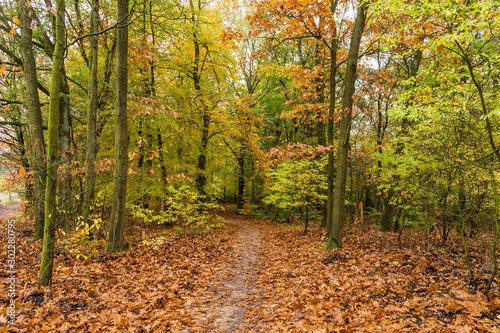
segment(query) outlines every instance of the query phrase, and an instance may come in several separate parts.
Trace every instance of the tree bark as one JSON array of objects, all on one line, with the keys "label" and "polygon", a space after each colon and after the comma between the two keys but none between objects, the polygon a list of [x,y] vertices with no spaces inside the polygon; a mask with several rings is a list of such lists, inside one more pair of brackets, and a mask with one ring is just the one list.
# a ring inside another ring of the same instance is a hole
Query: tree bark
[{"label": "tree bark", "polygon": [[207,177],[206,176],[207,155],[208,137],[209,133],[210,117],[206,112],[203,116],[203,122],[202,131],[201,144],[200,151],[198,159],[198,172],[196,180],[196,183],[199,194],[203,197],[206,195],[205,186]]},{"label": "tree bark", "polygon": [[238,157],[237,155],[238,171],[239,169],[238,180],[238,189],[237,204],[237,208],[238,210],[243,208],[244,200],[244,193],[245,181],[244,174],[245,154],[243,146]]},{"label": "tree bark", "polygon": [[362,2],[359,6],[353,29],[348,57],[346,70],[345,85],[342,100],[342,113],[337,154],[338,154],[337,161],[335,188],[334,195],[332,221],[327,248],[342,248],[342,237],[344,213],[345,190],[347,174],[349,143],[352,116],[353,96],[355,90],[356,76],[359,50],[366,19],[366,13],[368,5],[366,2]]},{"label": "tree bark", "polygon": [[43,239],[44,220],[45,176],[45,141],[43,133],[43,125],[40,105],[36,67],[36,63],[33,50],[32,39],[31,18],[29,14],[31,7],[26,0],[20,0],[21,34],[21,50],[23,61],[23,67],[26,95],[26,104],[29,121],[28,125],[30,136],[31,163],[34,173],[34,210],[35,228],[34,239]]},{"label": "tree bark", "polygon": [[67,228],[70,220],[70,214],[73,209],[71,203],[71,173],[70,169],[71,165],[69,162],[71,145],[71,125],[69,101],[69,87],[64,68],[63,66],[61,81],[62,79],[61,90],[59,101],[60,104],[59,109],[59,147],[60,165],[58,181],[60,182],[59,187],[59,220],[64,224],[60,226]]},{"label": "tree bark", "polygon": [[[16,140],[17,143],[16,146],[19,151],[19,162],[25,169],[28,173],[31,169],[29,158],[27,154],[26,143],[24,137],[23,130],[22,126],[15,126]],[[25,195],[28,202],[34,202],[35,199],[33,198],[34,194],[34,186],[28,182],[25,186]],[[12,108],[19,109],[19,105],[16,105]],[[16,113],[20,113],[18,110]]]},{"label": "tree bark", "polygon": [[[98,98],[98,35],[94,35],[89,38],[90,44],[90,57],[89,62],[90,68],[90,74],[88,84],[88,97],[87,120],[87,135],[86,150],[84,191],[82,205],[82,212],[83,222],[88,224],[91,211],[91,204],[94,197],[95,175],[96,158],[98,149],[97,142],[97,120]],[[92,6],[90,22],[90,33],[95,34],[98,30],[98,22],[99,0],[92,0]]]},{"label": "tree bark", "polygon": [[127,91],[128,87],[127,83],[128,69],[127,65],[128,53],[128,17],[129,5],[128,0],[118,0],[117,5],[117,21],[120,25],[117,27],[116,64],[116,113],[115,136],[115,167],[113,193],[111,220],[107,243],[105,251],[110,253],[120,251],[124,249],[124,235],[126,192],[128,161],[128,143],[127,120]]},{"label": "tree bark", "polygon": [[[334,117],[336,105],[336,77],[337,61],[338,41],[337,30],[335,26],[333,26],[333,34],[330,47],[330,77],[329,81],[330,89],[327,131],[327,140],[328,146],[333,147],[335,122]],[[327,211],[325,223],[327,238],[330,233],[332,223],[333,209],[333,195],[335,175],[334,169],[335,157],[334,152],[331,148],[328,152],[327,171]],[[331,6],[331,12],[334,16],[338,2],[338,1],[332,1]]]},{"label": "tree bark", "polygon": [[48,131],[47,172],[45,200],[45,219],[43,245],[39,281],[39,286],[50,286],[52,280],[55,239],[55,233],[57,226],[57,175],[59,159],[58,147],[59,143],[58,133],[59,129],[60,96],[62,81],[64,60],[65,40],[66,35],[64,19],[65,19],[65,0],[58,0],[56,6],[56,21],[55,44],[52,65],[52,73],[50,91]]},{"label": "tree bark", "polygon": [[[317,141],[318,146],[326,146],[327,142],[326,133],[326,128],[324,118],[320,111],[316,114],[320,116],[317,121],[316,125]],[[323,106],[325,101],[324,86],[325,88],[324,77],[321,75],[317,75],[315,79],[315,88],[317,96],[316,100],[319,105]],[[318,39],[315,46],[315,67],[318,67],[322,65],[322,59],[320,53],[320,40]],[[326,226],[327,214],[327,202],[323,202],[320,204],[322,220],[321,218],[321,224],[323,227]],[[327,195],[327,189],[324,189],[322,194]],[[322,156],[318,155],[317,157],[318,159]]]},{"label": "tree bark", "polygon": [[203,93],[200,84],[201,79],[200,56],[201,49],[197,31],[199,23],[199,18],[196,13],[201,12],[201,4],[198,0],[197,8],[196,9],[193,0],[190,0],[191,16],[194,31],[193,33],[194,59],[192,67],[192,73],[191,73],[196,94],[201,106],[202,118],[202,125],[201,127],[202,133],[200,145],[200,149],[197,168],[196,185],[198,192],[202,197],[202,198],[206,196],[205,186],[206,182],[207,149],[209,138],[209,133],[211,117],[207,106],[204,100]]}]

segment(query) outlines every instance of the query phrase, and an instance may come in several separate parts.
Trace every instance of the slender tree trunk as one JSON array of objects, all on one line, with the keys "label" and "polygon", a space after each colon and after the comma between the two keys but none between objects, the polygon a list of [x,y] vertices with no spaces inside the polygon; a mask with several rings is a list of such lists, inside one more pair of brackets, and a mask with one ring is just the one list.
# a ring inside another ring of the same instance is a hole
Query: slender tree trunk
[{"label": "slender tree trunk", "polygon": [[58,0],[56,7],[56,28],[55,45],[53,57],[49,107],[48,134],[47,169],[47,174],[45,200],[45,219],[43,245],[39,281],[39,286],[50,286],[52,280],[55,239],[55,234],[57,226],[57,170],[59,161],[58,144],[60,95],[61,89],[64,61],[65,39],[65,0]]},{"label": "slender tree trunk", "polygon": [[238,210],[243,208],[244,200],[244,191],[245,183],[244,174],[245,154],[242,147],[242,150],[239,155],[237,159],[239,172],[238,177],[238,185],[237,204],[237,208]]},{"label": "slender tree trunk", "polygon": [[[24,137],[23,130],[23,126],[16,126],[15,128],[17,145],[19,152],[19,156],[20,164],[25,168],[26,172],[30,172],[31,168],[29,160],[29,156],[27,154],[26,143]],[[26,183],[25,188],[25,196],[29,202],[34,202],[34,186],[30,183]],[[19,109],[18,104],[13,108]],[[16,113],[20,113],[19,111]]]},{"label": "slender tree trunk", "polygon": [[[335,122],[334,117],[336,105],[336,76],[337,62],[338,40],[337,31],[335,26],[333,26],[333,34],[330,47],[330,77],[329,81],[330,89],[327,131],[327,140],[328,146],[333,147]],[[327,173],[327,210],[326,219],[324,223],[326,227],[326,232],[327,238],[330,233],[332,223],[333,209],[333,201],[335,173],[334,169],[335,157],[334,152],[331,148],[328,152]],[[331,7],[331,12],[334,16],[338,2],[332,0]]]},{"label": "slender tree trunk", "polygon": [[[91,204],[94,196],[95,176],[95,166],[98,147],[97,144],[97,120],[98,98],[98,35],[90,36],[90,57],[89,61],[90,67],[90,74],[88,84],[88,98],[87,121],[87,136],[86,149],[85,172],[84,192],[82,206],[82,214],[84,223],[87,223],[91,212]],[[92,0],[92,6],[90,22],[90,34],[98,32],[98,22],[99,0]]]},{"label": "slender tree trunk", "polygon": [[[325,146],[327,142],[326,133],[325,122],[322,116],[317,122],[316,127],[318,145]],[[317,102],[321,105],[323,105],[325,101],[324,88],[325,84],[323,75],[318,75],[315,79],[316,90],[317,98]],[[322,65],[322,60],[320,54],[320,41],[317,39],[315,47],[315,67],[318,67]]]},{"label": "slender tree trunk", "polygon": [[44,219],[45,177],[45,141],[43,133],[43,125],[39,98],[36,68],[36,63],[33,51],[32,40],[31,18],[29,13],[32,8],[30,4],[25,0],[20,0],[21,26],[21,51],[23,59],[23,66],[26,94],[26,104],[29,121],[28,125],[30,136],[31,163],[34,173],[34,210],[35,228],[34,239],[43,239]]},{"label": "slender tree trunk", "polygon": [[307,230],[309,222],[309,202],[306,203],[305,212],[305,222],[304,235],[308,234],[307,233]]},{"label": "slender tree trunk", "polygon": [[71,131],[71,125],[69,101],[69,86],[66,77],[65,71],[63,66],[63,73],[61,79],[61,90],[59,102],[60,103],[59,110],[59,144],[60,168],[58,181],[60,182],[59,187],[59,221],[63,223],[62,227],[68,227],[68,221],[70,221],[71,212],[73,209],[71,203],[71,186],[70,157],[71,141],[70,137]]},{"label": "slender tree trunk", "polygon": [[112,207],[110,228],[106,248],[106,252],[115,252],[123,250],[124,244],[125,210],[126,198],[126,191],[128,160],[128,143],[127,120],[127,91],[128,87],[127,83],[128,69],[127,65],[128,53],[128,17],[129,5],[128,0],[118,0],[117,5],[117,21],[119,25],[116,32],[117,36],[116,57],[116,108],[115,141],[115,168]]},{"label": "slender tree trunk", "polygon": [[342,118],[341,118],[339,139],[337,152],[338,154],[337,162],[335,188],[333,204],[333,210],[332,221],[327,248],[342,248],[342,237],[344,213],[345,190],[347,174],[349,143],[352,116],[353,96],[355,91],[355,87],[358,57],[362,35],[364,30],[366,18],[366,12],[368,5],[366,2],[362,2],[359,6],[353,29],[347,63],[344,92],[342,99]]},{"label": "slender tree trunk", "polygon": [[163,141],[160,129],[158,129],[157,136],[157,142],[159,154],[160,167],[163,186],[166,188],[168,184],[167,177],[167,173],[163,151]]},{"label": "slender tree trunk", "polygon": [[199,193],[203,198],[206,194],[205,187],[206,181],[207,149],[209,138],[209,133],[211,117],[208,111],[208,107],[205,102],[204,99],[200,84],[201,77],[200,58],[200,43],[197,32],[199,22],[198,21],[198,14],[201,10],[201,4],[199,0],[196,7],[195,6],[193,0],[190,0],[191,16],[194,31],[193,36],[194,56],[192,69],[192,73],[191,73],[196,94],[201,107],[202,117],[202,125],[201,127],[202,133],[200,145],[200,150],[198,160],[196,182],[196,186]]},{"label": "slender tree trunk", "polygon": [[490,120],[488,107],[487,106],[482,84],[477,80],[471,60],[466,57],[466,54],[460,45],[456,42],[457,45],[462,52],[462,58],[466,64],[469,71],[469,73],[478,93],[480,99],[481,105],[481,109],[483,113],[485,121],[485,126],[488,136],[488,140],[489,144],[493,151],[493,152],[500,163],[500,151],[497,147],[494,140],[493,133],[493,127]]},{"label": "slender tree trunk", "polygon": [[196,179],[196,183],[198,191],[202,196],[206,196],[205,186],[207,177],[206,176],[207,154],[208,138],[209,132],[210,116],[207,114],[203,114],[203,121],[201,142],[200,153],[198,159],[198,174]]},{"label": "slender tree trunk", "polygon": [[[326,133],[326,128],[324,118],[322,113],[316,124],[317,140],[318,146],[326,146],[327,142]],[[321,75],[317,75],[315,80],[317,99],[318,104],[323,105],[325,101],[324,86],[325,88],[324,77]],[[317,40],[315,47],[315,67],[318,67],[322,65],[322,59],[320,51],[320,40]],[[321,224],[322,226],[326,226],[327,214],[327,202],[321,202],[321,213],[322,217]],[[321,190],[323,195],[327,195],[327,189]],[[320,155],[316,156],[319,160]]]}]

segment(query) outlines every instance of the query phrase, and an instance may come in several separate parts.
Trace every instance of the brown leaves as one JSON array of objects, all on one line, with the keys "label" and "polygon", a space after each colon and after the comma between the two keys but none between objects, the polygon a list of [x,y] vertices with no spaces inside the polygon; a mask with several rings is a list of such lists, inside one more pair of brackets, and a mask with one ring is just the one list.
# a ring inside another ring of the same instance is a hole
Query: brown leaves
[{"label": "brown leaves", "polygon": [[[76,260],[71,253],[63,249],[61,244],[57,244],[54,281],[52,288],[36,291],[41,243],[19,237],[17,246],[23,257],[19,259],[18,276],[18,300],[16,325],[8,327],[8,332],[72,332],[76,331],[95,332],[142,332],[177,331],[184,327],[189,327],[196,312],[190,313],[187,308],[206,302],[202,297],[205,291],[212,285],[216,266],[224,259],[226,246],[221,243],[229,241],[223,230],[219,229],[217,233],[179,236],[175,233],[165,241],[157,251],[153,247],[133,245],[130,251],[113,255],[104,255],[93,260]],[[0,321],[0,333],[6,326],[2,327]],[[7,252],[2,247],[2,254]]]},{"label": "brown leaves", "polygon": [[[242,310],[233,314],[241,317],[240,325],[231,329],[250,332],[497,332],[500,319],[500,303],[497,292],[491,293],[491,301],[487,301],[483,294],[468,291],[468,274],[459,256],[440,250],[427,253],[417,249],[398,249],[395,235],[368,230],[352,230],[344,249],[324,253],[323,232],[315,229],[307,236],[302,235],[302,226],[268,223],[254,219],[240,220],[240,223],[258,226],[262,240],[253,252],[244,252],[249,243],[235,236],[237,227],[227,226],[211,234],[169,236],[156,250],[149,246],[133,246],[129,252],[102,256],[93,260],[77,260],[58,244],[55,277],[52,289],[37,290],[36,285],[41,244],[20,233],[17,246],[23,256],[19,258],[17,318],[15,326],[5,326],[5,313],[0,311],[0,332],[160,332],[164,331],[181,332],[187,327],[193,332],[214,332],[213,324],[233,302],[237,301]],[[417,244],[425,236],[414,233],[403,235],[403,244]],[[246,286],[244,293],[233,286]],[[236,265],[245,260],[248,267]]]},{"label": "brown leaves", "polygon": [[[482,293],[470,294],[467,289],[467,272],[459,257],[439,252],[426,254],[419,250],[398,249],[395,235],[380,233],[373,230],[354,230],[345,245],[345,249],[324,254],[321,232],[307,236],[300,235],[294,227],[285,228],[276,225],[267,227],[263,262],[265,266],[259,273],[258,283],[267,297],[262,299],[262,306],[254,312],[254,318],[267,318],[262,323],[262,331],[278,332],[290,330],[296,332],[311,332],[326,328],[330,331],[349,332],[382,332],[453,332],[463,329],[467,330],[488,331],[495,327],[491,320],[485,319],[487,315],[493,313],[500,303],[488,303]],[[411,242],[415,243],[421,235],[411,235]],[[292,277],[286,272],[295,272],[298,277]],[[281,330],[275,328],[278,321],[281,326]]]}]

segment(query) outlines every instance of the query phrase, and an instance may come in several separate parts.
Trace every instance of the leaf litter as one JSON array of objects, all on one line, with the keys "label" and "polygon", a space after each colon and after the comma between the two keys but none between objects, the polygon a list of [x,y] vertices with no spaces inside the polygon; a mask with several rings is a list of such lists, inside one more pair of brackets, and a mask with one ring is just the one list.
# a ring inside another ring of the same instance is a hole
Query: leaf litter
[{"label": "leaf litter", "polygon": [[[497,284],[487,299],[480,289],[473,291],[457,240],[446,247],[424,248],[425,236],[414,230],[403,234],[404,249],[398,249],[396,235],[376,231],[372,228],[357,226],[351,230],[343,249],[326,252],[324,248],[324,230],[315,227],[305,237],[301,226],[259,220],[236,214],[232,208],[223,214],[226,225],[208,233],[192,234],[174,234],[167,236],[162,244],[141,246],[132,242],[129,251],[111,255],[102,255],[86,260],[76,257],[59,243],[56,248],[54,280],[51,289],[37,289],[37,281],[41,249],[41,241],[32,241],[29,224],[18,224],[17,253],[16,302],[17,316],[15,325],[7,325],[6,310],[9,300],[6,292],[0,293],[0,332],[312,332],[500,332],[500,294]],[[471,243],[472,258],[478,280],[485,285],[487,276],[480,268],[485,252],[479,244]],[[1,224],[1,261],[7,262],[7,236],[5,219]]]}]

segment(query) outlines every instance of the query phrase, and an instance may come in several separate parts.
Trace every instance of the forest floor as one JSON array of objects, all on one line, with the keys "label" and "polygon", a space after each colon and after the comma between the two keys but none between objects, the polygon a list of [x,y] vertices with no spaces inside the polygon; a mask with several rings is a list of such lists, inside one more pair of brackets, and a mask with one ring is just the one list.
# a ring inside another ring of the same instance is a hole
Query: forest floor
[{"label": "forest floor", "polygon": [[[434,241],[426,248],[424,232],[404,231],[402,239],[403,249],[398,248],[397,235],[378,232],[372,227],[356,224],[350,231],[342,250],[324,251],[324,231],[314,224],[305,236],[302,225],[265,221],[237,214],[231,205],[220,216],[225,223],[206,233],[184,233],[179,229],[150,228],[141,233],[128,233],[129,251],[111,255],[102,254],[103,240],[89,244],[61,241],[56,245],[55,265],[52,288],[38,290],[37,281],[42,241],[32,241],[32,224],[20,218],[16,223],[16,316],[15,325],[7,325],[6,309],[10,300],[7,296],[7,273],[1,273],[4,281],[0,295],[0,332],[500,332],[500,292],[497,283],[486,298],[484,290],[488,276],[486,252],[478,238],[470,240],[472,265],[479,284],[477,291],[473,290],[462,256],[463,250],[459,239],[452,238],[445,247]],[[7,219],[12,212],[3,211],[0,226],[0,260],[4,266],[7,261]]]}]

